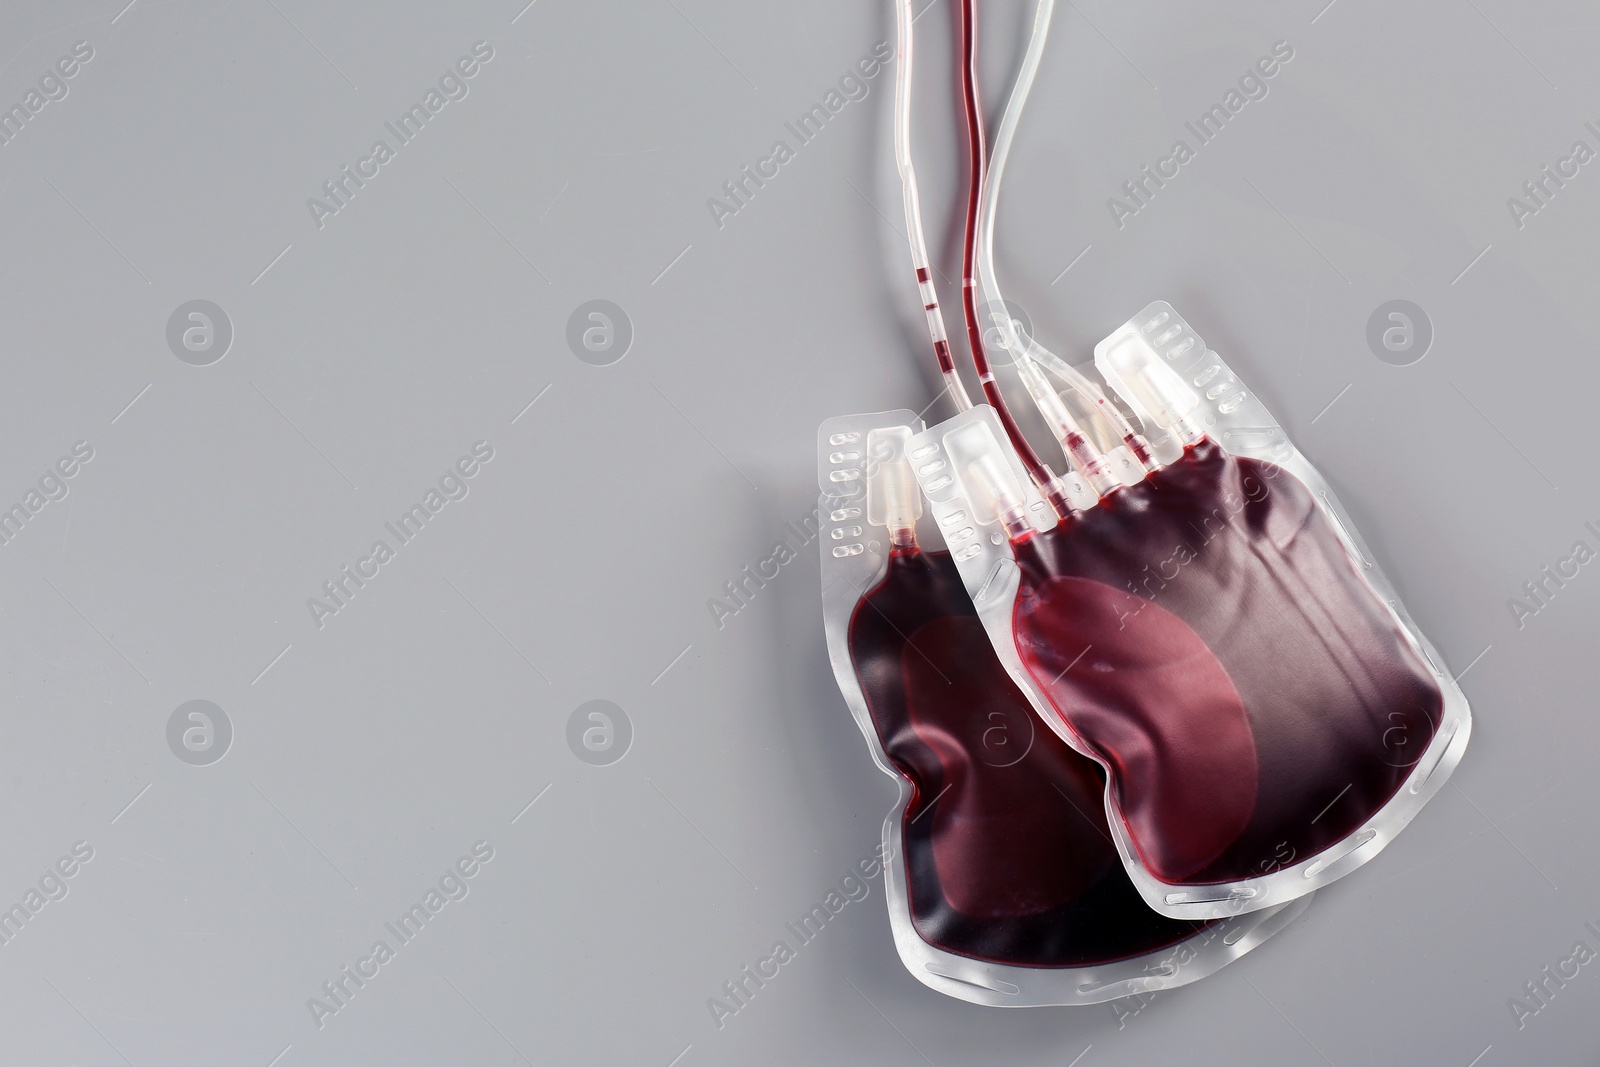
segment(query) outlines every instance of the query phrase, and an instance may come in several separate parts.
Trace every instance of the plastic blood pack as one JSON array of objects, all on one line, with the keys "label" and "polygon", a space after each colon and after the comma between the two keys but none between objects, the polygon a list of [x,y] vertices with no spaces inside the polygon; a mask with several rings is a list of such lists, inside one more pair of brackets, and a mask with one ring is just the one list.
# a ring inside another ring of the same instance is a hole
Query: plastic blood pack
[{"label": "plastic blood pack", "polygon": [[819,431],[819,474],[824,615],[829,654],[841,689],[878,765],[899,784],[899,795],[882,828],[886,891],[896,946],[912,975],[934,988],[973,1002],[998,1005],[1094,1003],[1195,981],[1244,953],[1291,921],[1299,906],[1259,911],[1209,923],[1179,921],[1150,910],[1123,868],[1107,824],[1102,769],[1039,723],[1028,701],[996,655],[951,555],[921,546],[917,530],[923,502],[904,449],[921,424],[908,410],[829,420]]},{"label": "plastic blood pack", "polygon": [[1471,733],[1468,702],[1410,618],[1325,482],[1262,405],[1168,304],[1151,304],[1095,348],[1095,367],[1142,423],[1155,461],[1149,474],[1057,519],[1036,493],[989,408],[972,409],[911,439],[909,458],[999,656],[1048,726],[1106,771],[1105,809],[1118,852],[1144,901],[1167,917],[1199,919],[1238,914],[1291,901],[1356,869],[1384,848],[1440,787],[1459,760]]}]

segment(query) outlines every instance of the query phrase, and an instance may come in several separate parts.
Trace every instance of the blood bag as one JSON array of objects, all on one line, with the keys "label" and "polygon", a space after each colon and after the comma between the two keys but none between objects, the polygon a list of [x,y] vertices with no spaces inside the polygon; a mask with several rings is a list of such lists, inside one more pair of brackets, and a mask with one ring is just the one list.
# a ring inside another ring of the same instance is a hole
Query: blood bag
[{"label": "blood bag", "polygon": [[922,546],[917,528],[923,502],[904,449],[921,424],[909,410],[831,419],[819,430],[819,507],[825,630],[836,679],[878,765],[898,783],[898,796],[882,827],[885,882],[894,938],[904,964],[921,982],[950,995],[989,1005],[1085,1004],[1180,985],[1215,971],[1289,923],[1299,906],[1265,910],[1199,923],[1162,916],[1147,906],[1119,859],[1106,813],[1104,771],[1042,724],[994,650],[950,553]]},{"label": "blood bag", "polygon": [[1214,919],[1282,904],[1355,870],[1383,849],[1442,785],[1462,755],[1471,729],[1467,700],[1405,610],[1328,486],[1259,401],[1169,305],[1153,303],[1096,347],[1095,368],[1142,423],[1157,463],[1154,471],[1061,519],[1037,497],[990,408],[975,408],[913,437],[908,456],[998,656],[1049,728],[1104,769],[1107,823],[1128,873],[1146,903],[1169,918]]}]

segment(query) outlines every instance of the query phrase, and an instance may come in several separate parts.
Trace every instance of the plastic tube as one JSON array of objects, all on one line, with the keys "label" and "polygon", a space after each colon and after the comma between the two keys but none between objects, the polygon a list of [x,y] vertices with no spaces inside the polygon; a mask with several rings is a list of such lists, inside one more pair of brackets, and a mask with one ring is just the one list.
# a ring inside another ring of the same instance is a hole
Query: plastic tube
[{"label": "plastic tube", "polygon": [[896,0],[899,60],[895,79],[894,128],[895,156],[901,180],[908,239],[914,268],[938,365],[958,412],[971,408],[971,400],[955,368],[931,271],[921,214],[917,181],[911,152],[910,131],[910,93],[912,82],[914,39],[912,0]]},{"label": "plastic tube", "polygon": [[1038,456],[1017,425],[999,388],[985,351],[982,326],[977,315],[975,267],[978,241],[979,207],[985,184],[985,141],[976,81],[976,18],[973,0],[962,0],[960,15],[961,83],[968,140],[968,202],[965,220],[963,267],[963,307],[971,354],[985,397],[995,409],[1003,428],[1030,476],[1059,516],[1064,517],[1075,511],[1063,485]]},{"label": "plastic tube", "polygon": [[1147,472],[1156,466],[1145,441],[1106,396],[1102,388],[1032,338],[1018,330],[1010,315],[1003,312],[1005,305],[996,276],[993,251],[995,218],[1006,165],[1019,122],[1039,69],[1056,0],[1039,0],[1029,41],[996,135],[979,209],[980,233],[977,254],[977,273],[987,306],[1001,312],[997,317],[1004,348],[1013,354],[1020,370],[1026,366],[1037,374],[1036,365],[1044,366],[1082,396],[1091,410],[1099,413],[1111,423],[1117,435]]}]

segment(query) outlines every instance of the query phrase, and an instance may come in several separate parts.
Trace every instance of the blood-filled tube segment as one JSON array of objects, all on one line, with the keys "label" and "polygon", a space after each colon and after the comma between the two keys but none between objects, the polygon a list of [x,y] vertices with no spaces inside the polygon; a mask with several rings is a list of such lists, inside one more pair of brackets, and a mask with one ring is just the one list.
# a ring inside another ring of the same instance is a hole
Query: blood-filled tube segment
[{"label": "blood-filled tube segment", "polygon": [[1061,482],[1040,459],[1018,426],[1000,389],[987,356],[976,300],[977,286],[975,267],[980,203],[985,175],[985,141],[976,80],[976,17],[973,0],[962,0],[960,15],[961,84],[968,145],[968,198],[964,227],[963,272],[963,309],[971,356],[986,398],[994,408],[1008,437],[1030,476],[1057,514],[1064,517],[1076,510]]},{"label": "blood-filled tube segment", "polygon": [[912,262],[936,359],[947,388],[958,411],[971,408],[971,401],[955,368],[929,260],[921,212],[919,192],[911,148],[910,127],[910,97],[913,80],[914,37],[912,0],[896,0],[899,56],[895,79],[894,128],[895,155],[902,186],[903,203]]}]

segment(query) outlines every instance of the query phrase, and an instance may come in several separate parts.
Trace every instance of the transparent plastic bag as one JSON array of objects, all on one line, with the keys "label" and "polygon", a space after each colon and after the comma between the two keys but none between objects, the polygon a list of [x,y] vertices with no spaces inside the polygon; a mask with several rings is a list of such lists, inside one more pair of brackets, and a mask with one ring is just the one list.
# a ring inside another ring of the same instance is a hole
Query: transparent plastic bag
[{"label": "transparent plastic bag", "polygon": [[995,648],[1045,723],[1107,771],[1106,806],[1117,849],[1148,905],[1173,918],[1216,918],[1291,901],[1354,870],[1380,852],[1439,789],[1462,755],[1471,729],[1467,700],[1407,613],[1325,482],[1262,405],[1168,304],[1153,303],[1096,347],[1096,369],[1142,422],[1160,468],[1058,523],[1031,487],[989,408],[974,409],[916,436],[908,447],[913,466]]},{"label": "transparent plastic bag", "polygon": [[1101,769],[1042,726],[996,655],[949,553],[920,547],[915,528],[923,503],[903,450],[920,423],[908,410],[831,419],[819,430],[819,508],[825,631],[836,678],[877,764],[898,783],[898,796],[882,827],[886,893],[895,944],[910,973],[930,987],[974,1003],[1021,1006],[1095,1003],[1193,982],[1243,954],[1291,921],[1299,906],[1262,911],[1204,924],[1167,919],[1147,907],[1123,869],[1106,822]]}]

